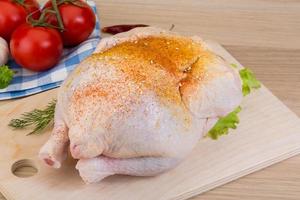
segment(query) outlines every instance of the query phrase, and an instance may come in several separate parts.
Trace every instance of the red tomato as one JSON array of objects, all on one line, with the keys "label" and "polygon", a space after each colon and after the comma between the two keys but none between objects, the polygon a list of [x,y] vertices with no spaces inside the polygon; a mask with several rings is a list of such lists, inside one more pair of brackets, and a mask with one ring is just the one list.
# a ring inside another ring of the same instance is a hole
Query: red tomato
[{"label": "red tomato", "polygon": [[33,17],[34,19],[38,19],[40,15],[39,6],[39,5],[36,0],[25,0],[23,4],[25,5],[20,4],[15,1],[11,0],[0,0],[0,36],[9,41],[11,35],[16,28],[23,23],[25,23],[27,15],[34,12]]},{"label": "red tomato", "polygon": [[23,67],[35,71],[43,71],[48,69],[54,66],[59,60],[62,54],[63,48],[62,40],[58,31],[54,29],[45,27],[34,27],[30,25],[25,23],[17,28],[12,35],[11,39],[10,44],[11,53],[16,62]]},{"label": "red tomato", "polygon": [[[89,5],[82,1],[79,0],[74,3],[76,4],[80,4],[80,6],[69,3],[64,3],[58,6],[64,26],[65,30],[61,34],[63,41],[65,46],[73,46],[77,45],[86,40],[93,31],[95,24],[95,16],[92,10]],[[53,25],[58,26],[57,19],[53,14],[49,14],[47,17],[47,22]],[[51,1],[48,1],[44,8],[50,8],[52,5]]]}]

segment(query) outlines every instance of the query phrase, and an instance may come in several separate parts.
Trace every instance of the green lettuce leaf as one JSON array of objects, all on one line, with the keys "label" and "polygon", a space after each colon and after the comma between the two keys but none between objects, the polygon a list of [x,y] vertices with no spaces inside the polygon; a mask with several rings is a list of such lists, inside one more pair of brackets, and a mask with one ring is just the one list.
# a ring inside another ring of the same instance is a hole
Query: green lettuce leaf
[{"label": "green lettuce leaf", "polygon": [[249,95],[252,89],[257,89],[261,87],[261,86],[260,82],[256,79],[253,73],[250,69],[246,68],[242,69],[239,72],[242,82],[242,91],[244,96]]},{"label": "green lettuce leaf", "polygon": [[239,119],[238,114],[241,110],[241,108],[240,106],[226,116],[225,117],[221,117],[209,132],[208,131],[207,137],[209,137],[215,140],[218,139],[219,136],[226,135],[228,134],[230,128],[232,129],[236,129],[239,122]]},{"label": "green lettuce leaf", "polygon": [[10,83],[13,77],[14,73],[15,72],[11,70],[7,65],[2,65],[4,66],[0,66],[0,89],[3,89],[7,87]]},{"label": "green lettuce leaf", "polygon": [[[215,140],[219,138],[219,137],[223,135],[227,135],[229,131],[229,129],[236,129],[239,122],[239,119],[238,114],[241,110],[240,106],[226,116],[224,117],[219,118],[219,119],[212,129],[208,132],[207,137],[211,137],[210,138]],[[244,68],[239,71],[239,72],[242,82],[242,91],[244,96],[248,95],[251,91],[253,89],[257,89],[261,87],[261,86],[260,82],[256,79],[253,73],[250,69]],[[233,64],[232,63],[232,67],[237,68],[237,65]]]}]

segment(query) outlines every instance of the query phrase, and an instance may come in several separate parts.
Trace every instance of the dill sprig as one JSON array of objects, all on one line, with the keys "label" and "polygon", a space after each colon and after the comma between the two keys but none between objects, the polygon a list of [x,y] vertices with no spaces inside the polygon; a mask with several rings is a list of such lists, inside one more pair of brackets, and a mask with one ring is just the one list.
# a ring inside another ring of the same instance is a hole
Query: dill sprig
[{"label": "dill sprig", "polygon": [[55,110],[56,100],[52,100],[47,106],[44,110],[38,109],[33,109],[35,110],[29,112],[23,113],[19,119],[12,119],[8,125],[16,129],[21,129],[32,126],[34,128],[33,131],[28,134],[28,135],[40,133],[44,129],[51,123],[53,123],[54,116]]}]

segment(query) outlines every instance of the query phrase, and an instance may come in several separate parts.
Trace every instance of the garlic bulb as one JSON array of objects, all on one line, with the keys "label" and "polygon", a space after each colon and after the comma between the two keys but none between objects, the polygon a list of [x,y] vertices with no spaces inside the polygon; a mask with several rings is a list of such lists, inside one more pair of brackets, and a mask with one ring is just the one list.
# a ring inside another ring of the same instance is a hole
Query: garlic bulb
[{"label": "garlic bulb", "polygon": [[0,36],[0,66],[1,66],[7,63],[9,55],[9,50],[7,42],[2,38]]}]

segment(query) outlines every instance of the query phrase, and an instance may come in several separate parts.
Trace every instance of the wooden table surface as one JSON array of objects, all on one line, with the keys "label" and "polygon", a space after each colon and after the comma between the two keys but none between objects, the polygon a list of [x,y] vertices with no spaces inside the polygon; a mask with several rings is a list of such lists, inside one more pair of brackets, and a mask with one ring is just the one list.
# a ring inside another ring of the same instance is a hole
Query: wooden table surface
[{"label": "wooden table surface", "polygon": [[[203,37],[218,41],[244,65],[252,69],[260,80],[292,110],[300,116],[300,0],[294,0],[189,0],[154,0],[150,1],[140,0],[96,0],[103,26],[128,23],[143,23],[169,29],[175,23],[175,31],[186,34],[197,34]],[[280,163],[198,196],[194,197],[193,200],[256,200],[260,199],[271,200],[285,200],[300,199],[300,155]]]}]

